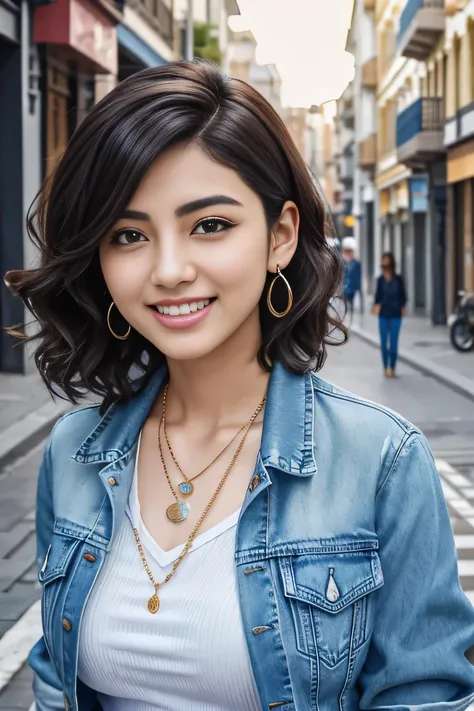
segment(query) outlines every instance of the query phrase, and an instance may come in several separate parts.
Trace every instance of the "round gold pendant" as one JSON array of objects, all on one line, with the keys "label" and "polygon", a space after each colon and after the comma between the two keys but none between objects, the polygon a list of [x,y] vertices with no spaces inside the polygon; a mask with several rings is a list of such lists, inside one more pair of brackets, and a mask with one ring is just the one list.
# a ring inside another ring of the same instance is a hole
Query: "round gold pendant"
[{"label": "round gold pendant", "polygon": [[160,602],[158,597],[156,593],[149,599],[148,604],[148,609],[151,614],[156,614],[158,611],[160,606]]},{"label": "round gold pendant", "polygon": [[189,507],[184,501],[179,501],[169,506],[166,511],[167,518],[174,523],[177,523],[185,520],[189,513]]}]

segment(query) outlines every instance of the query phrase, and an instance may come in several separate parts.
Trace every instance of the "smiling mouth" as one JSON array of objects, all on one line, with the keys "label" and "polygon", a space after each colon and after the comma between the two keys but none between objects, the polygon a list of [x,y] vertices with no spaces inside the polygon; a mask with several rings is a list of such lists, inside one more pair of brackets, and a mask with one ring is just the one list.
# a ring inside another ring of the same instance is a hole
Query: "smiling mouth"
[{"label": "smiling mouth", "polygon": [[163,315],[176,316],[181,316],[188,315],[192,313],[195,313],[204,309],[216,300],[216,296],[211,298],[198,301],[192,301],[176,305],[171,304],[169,305],[152,305],[149,307]]}]

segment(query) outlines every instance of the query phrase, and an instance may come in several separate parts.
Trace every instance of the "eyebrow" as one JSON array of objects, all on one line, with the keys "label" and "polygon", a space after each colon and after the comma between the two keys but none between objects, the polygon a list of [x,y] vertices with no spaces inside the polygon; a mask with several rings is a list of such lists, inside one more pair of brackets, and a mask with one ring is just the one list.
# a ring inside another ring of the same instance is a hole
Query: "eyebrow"
[{"label": "eyebrow", "polygon": [[[183,205],[176,209],[175,213],[177,217],[183,217],[204,208],[216,205],[230,205],[242,207],[242,204],[233,198],[223,195],[214,195],[208,197],[197,199]],[[129,209],[125,209],[120,215],[118,219],[135,219],[145,221],[151,221],[150,215],[144,212]]]},{"label": "eyebrow", "polygon": [[216,205],[230,205],[242,207],[242,204],[236,200],[228,196],[222,195],[215,195],[195,200],[183,205],[175,210],[176,217],[183,217],[204,208]]}]

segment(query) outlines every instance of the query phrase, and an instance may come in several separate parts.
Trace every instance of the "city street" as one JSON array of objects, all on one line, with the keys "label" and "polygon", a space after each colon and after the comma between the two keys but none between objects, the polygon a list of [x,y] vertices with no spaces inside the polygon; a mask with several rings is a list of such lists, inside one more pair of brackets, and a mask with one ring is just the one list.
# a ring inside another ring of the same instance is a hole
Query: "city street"
[{"label": "city street", "polygon": [[[326,379],[365,398],[371,399],[400,412],[425,432],[434,451],[451,514],[458,552],[460,576],[465,590],[474,603],[474,409],[472,401],[404,364],[400,364],[398,380],[383,379],[378,350],[353,335],[347,346],[330,349],[327,363],[321,375]],[[32,702],[30,671],[24,664],[27,651],[39,634],[39,592],[34,561],[34,508],[35,482],[42,449],[42,443],[28,454],[12,463],[0,476],[0,550],[2,558],[0,580],[2,586],[0,596],[0,635],[9,630],[0,642],[0,696],[0,711],[26,711]],[[12,669],[20,668],[20,672],[12,676]],[[11,678],[10,684],[5,685],[5,680]]]}]

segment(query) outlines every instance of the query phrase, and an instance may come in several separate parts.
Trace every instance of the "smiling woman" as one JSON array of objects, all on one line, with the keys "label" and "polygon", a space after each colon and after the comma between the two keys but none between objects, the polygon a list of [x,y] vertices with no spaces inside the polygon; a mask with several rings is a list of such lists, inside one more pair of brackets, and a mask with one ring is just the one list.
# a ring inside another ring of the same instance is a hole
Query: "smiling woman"
[{"label": "smiling woman", "polygon": [[278,115],[258,93],[241,81],[224,79],[214,65],[180,63],[143,71],[120,84],[91,111],[72,139],[28,226],[42,253],[38,268],[8,273],[8,281],[38,320],[36,362],[47,387],[74,401],[86,390],[101,395],[101,405],[72,410],[54,426],[40,467],[36,516],[43,636],[31,652],[37,711],[237,711],[333,709],[380,711],[464,711],[474,700],[474,668],[465,656],[474,643],[474,610],[460,589],[449,517],[432,457],[422,433],[401,417],[337,389],[316,376],[335,330],[346,333],[329,303],[339,288],[342,264],[324,236],[325,214],[311,176]]}]

